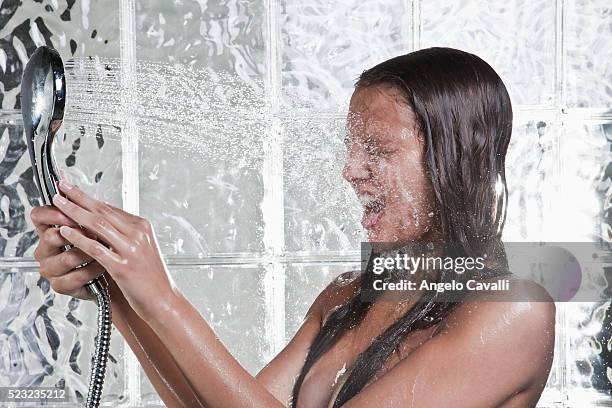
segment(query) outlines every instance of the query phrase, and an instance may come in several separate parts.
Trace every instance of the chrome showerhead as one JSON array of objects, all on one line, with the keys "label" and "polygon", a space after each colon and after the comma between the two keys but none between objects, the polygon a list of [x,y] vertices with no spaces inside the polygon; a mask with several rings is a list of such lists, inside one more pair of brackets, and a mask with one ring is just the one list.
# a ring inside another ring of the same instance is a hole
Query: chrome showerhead
[{"label": "chrome showerhead", "polygon": [[52,152],[54,138],[62,123],[64,114],[66,85],[64,75],[64,68],[61,58],[56,50],[46,46],[41,46],[35,50],[26,65],[24,70],[21,87],[21,108],[25,133],[33,167],[34,176],[44,204],[48,205],[52,204],[52,198],[57,192],[56,184],[59,180],[59,176]]}]

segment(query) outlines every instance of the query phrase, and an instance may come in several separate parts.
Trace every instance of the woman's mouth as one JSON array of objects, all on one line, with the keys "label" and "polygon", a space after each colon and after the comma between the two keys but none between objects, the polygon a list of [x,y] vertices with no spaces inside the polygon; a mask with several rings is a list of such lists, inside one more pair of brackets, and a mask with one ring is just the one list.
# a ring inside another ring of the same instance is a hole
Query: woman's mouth
[{"label": "woman's mouth", "polygon": [[375,228],[382,218],[384,213],[384,202],[381,198],[375,199],[368,197],[360,197],[361,201],[364,206],[364,210],[361,222],[362,226],[367,230],[370,230]]}]

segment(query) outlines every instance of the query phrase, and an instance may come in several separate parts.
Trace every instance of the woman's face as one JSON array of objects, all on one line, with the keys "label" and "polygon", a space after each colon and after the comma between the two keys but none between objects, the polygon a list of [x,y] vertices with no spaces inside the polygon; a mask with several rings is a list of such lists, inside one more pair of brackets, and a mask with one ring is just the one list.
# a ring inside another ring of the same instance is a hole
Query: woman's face
[{"label": "woman's face", "polygon": [[413,112],[403,100],[399,91],[390,87],[377,86],[357,89],[351,98],[347,123],[347,135],[345,140],[347,152],[346,162],[342,173],[344,178],[351,184],[363,206],[362,226],[368,231],[368,238],[370,242],[401,243],[428,239],[439,227],[434,224],[438,218],[435,205],[435,198],[425,163],[425,144],[417,133],[417,126]]}]

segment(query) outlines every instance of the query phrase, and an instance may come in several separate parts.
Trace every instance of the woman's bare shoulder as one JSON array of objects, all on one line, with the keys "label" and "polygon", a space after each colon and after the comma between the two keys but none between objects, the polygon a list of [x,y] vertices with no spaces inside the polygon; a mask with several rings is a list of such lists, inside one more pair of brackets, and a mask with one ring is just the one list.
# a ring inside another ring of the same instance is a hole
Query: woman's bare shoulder
[{"label": "woman's bare shoulder", "polygon": [[358,289],[361,282],[362,273],[358,270],[343,272],[334,279],[322,290],[313,303],[307,313],[307,316],[312,313],[317,313],[322,324],[331,313],[339,307],[346,303],[354,296]]},{"label": "woman's bare shoulder", "polygon": [[504,332],[505,339],[499,343],[508,346],[522,344],[527,339],[537,340],[540,347],[531,347],[529,353],[534,360],[547,361],[554,346],[556,309],[555,303],[546,290],[536,282],[526,279],[511,278],[508,292],[501,296],[493,291],[480,291],[473,294],[451,312],[444,321],[445,331],[456,332],[462,331],[474,333],[479,336],[486,332],[491,339]]},{"label": "woman's bare shoulder", "polygon": [[449,317],[457,322],[468,320],[474,320],[474,314],[486,315],[491,314],[491,318],[497,316],[502,317],[511,312],[514,317],[520,317],[524,320],[528,320],[532,323],[538,323],[542,326],[554,325],[555,315],[555,303],[547,291],[539,284],[531,280],[512,277],[508,279],[508,288],[501,293],[494,289],[486,289],[474,291],[466,298],[462,304],[453,310]]}]

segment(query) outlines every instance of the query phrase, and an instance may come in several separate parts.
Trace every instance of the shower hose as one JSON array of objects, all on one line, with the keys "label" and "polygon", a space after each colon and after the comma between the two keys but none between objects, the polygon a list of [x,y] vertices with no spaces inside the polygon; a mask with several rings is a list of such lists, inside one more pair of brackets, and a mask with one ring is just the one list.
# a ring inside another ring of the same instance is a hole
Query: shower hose
[{"label": "shower hose", "polygon": [[110,297],[106,286],[102,286],[101,281],[106,279],[102,276],[87,284],[88,289],[95,295],[96,302],[98,306],[98,325],[97,334],[95,340],[95,349],[92,358],[92,366],[88,393],[86,403],[86,408],[98,408],[102,393],[104,379],[110,344],[110,339],[112,322],[110,302]]}]

